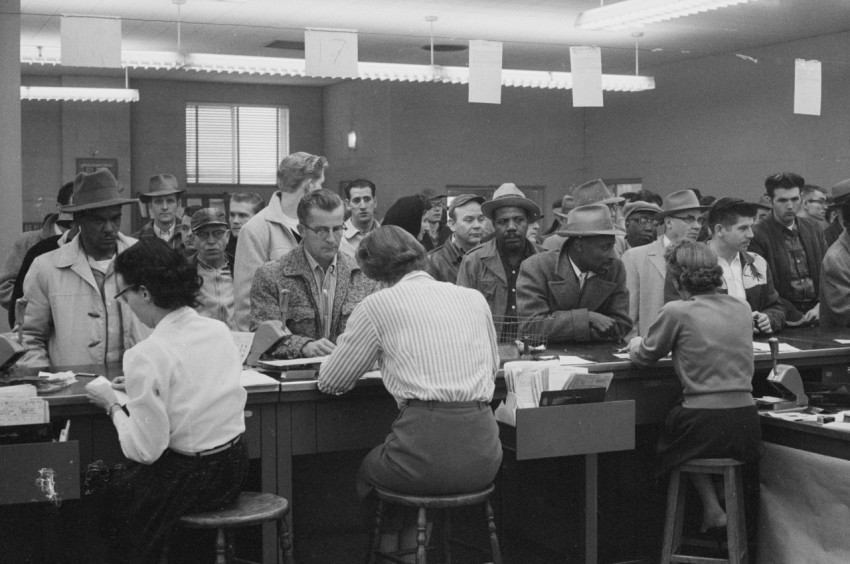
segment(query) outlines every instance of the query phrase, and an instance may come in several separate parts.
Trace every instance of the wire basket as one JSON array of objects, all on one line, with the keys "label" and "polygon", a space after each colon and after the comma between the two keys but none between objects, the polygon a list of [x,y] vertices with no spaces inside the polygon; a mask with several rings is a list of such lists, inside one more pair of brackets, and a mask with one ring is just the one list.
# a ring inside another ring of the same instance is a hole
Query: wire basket
[{"label": "wire basket", "polygon": [[498,343],[502,345],[516,342],[520,354],[529,354],[534,351],[546,349],[547,341],[544,325],[546,320],[542,318],[519,317],[509,316],[495,316],[494,321]]}]

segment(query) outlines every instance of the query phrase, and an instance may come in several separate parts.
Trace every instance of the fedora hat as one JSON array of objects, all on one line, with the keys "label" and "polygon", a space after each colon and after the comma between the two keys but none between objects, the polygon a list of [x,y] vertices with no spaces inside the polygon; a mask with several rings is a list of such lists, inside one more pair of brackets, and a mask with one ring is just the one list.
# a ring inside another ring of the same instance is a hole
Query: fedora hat
[{"label": "fedora hat", "polygon": [[135,203],[138,199],[119,197],[124,188],[119,185],[115,178],[107,168],[101,168],[90,174],[82,172],[75,177],[71,203],[60,208],[60,212],[74,212]]},{"label": "fedora hat", "polygon": [[628,220],[631,215],[638,212],[645,212],[654,214],[658,214],[662,211],[661,207],[654,203],[642,201],[628,202],[624,207],[624,220]]},{"label": "fedora hat", "polygon": [[504,183],[496,189],[491,200],[487,201],[482,204],[482,212],[492,220],[495,210],[502,207],[518,207],[524,209],[528,215],[528,223],[536,221],[540,216],[540,210],[536,203],[525,197],[524,193],[513,183]]},{"label": "fedora hat", "polygon": [[149,183],[148,192],[139,194],[139,199],[143,202],[148,202],[153,198],[182,193],[186,190],[179,188],[178,182],[175,176],[170,174],[157,174],[150,178]]},{"label": "fedora hat", "polygon": [[563,228],[557,234],[566,237],[576,237],[599,236],[607,235],[614,236],[621,234],[615,228],[612,220],[610,211],[607,205],[599,204],[588,204],[590,205],[580,206],[570,211],[566,218],[566,222]]},{"label": "fedora hat", "polygon": [[669,216],[674,213],[689,210],[698,210],[701,212],[710,208],[707,206],[701,206],[696,194],[691,190],[682,190],[670,194],[663,199],[662,212],[658,217],[660,219]]},{"label": "fedora hat", "polygon": [[[582,206],[593,204],[600,204],[604,205],[617,204],[624,201],[624,198],[616,196],[614,194],[601,179],[596,179],[580,185],[572,190],[573,205],[571,209]],[[565,212],[562,206],[562,211],[555,214],[564,219],[568,216],[568,211]]]},{"label": "fedora hat", "polygon": [[846,179],[832,186],[830,190],[830,194],[832,199],[835,204],[839,204],[843,202],[847,197],[850,193],[850,179]]}]

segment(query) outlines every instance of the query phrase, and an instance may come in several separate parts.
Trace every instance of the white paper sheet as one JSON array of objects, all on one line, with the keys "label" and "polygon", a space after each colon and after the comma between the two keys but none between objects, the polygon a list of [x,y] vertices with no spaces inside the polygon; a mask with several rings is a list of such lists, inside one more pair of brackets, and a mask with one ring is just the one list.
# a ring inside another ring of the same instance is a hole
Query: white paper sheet
[{"label": "white paper sheet", "polygon": [[[753,342],[753,346],[754,352],[770,352],[770,348],[768,343]],[[778,349],[779,352],[797,352],[801,350],[786,343],[780,342]]]},{"label": "white paper sheet", "polygon": [[502,57],[503,47],[501,42],[497,42],[477,40],[469,40],[469,69],[468,102],[473,103],[486,103],[501,104]]},{"label": "white paper sheet", "polygon": [[806,115],[821,115],[821,91],[822,85],[821,62],[817,60],[811,60],[795,59],[795,66],[794,113]]},{"label": "white paper sheet", "polygon": [[601,51],[599,47],[583,46],[570,47],[570,65],[572,77],[572,89],[573,107],[603,107],[601,56]]},{"label": "white paper sheet", "polygon": [[260,361],[261,365],[271,368],[281,368],[295,366],[303,366],[317,364],[321,364],[328,358],[327,354],[326,356],[307,358],[286,359],[272,360],[266,360]]},{"label": "white paper sheet", "polygon": [[60,24],[61,60],[63,66],[91,67],[104,68],[121,68],[121,20],[116,18],[67,16],[61,16]]},{"label": "white paper sheet", "polygon": [[358,59],[358,39],[357,32],[353,30],[327,29],[305,29],[305,71],[308,76],[351,78],[359,78]]},{"label": "white paper sheet", "polygon": [[594,362],[577,356],[561,355],[559,357],[559,365],[573,365],[594,364]]}]

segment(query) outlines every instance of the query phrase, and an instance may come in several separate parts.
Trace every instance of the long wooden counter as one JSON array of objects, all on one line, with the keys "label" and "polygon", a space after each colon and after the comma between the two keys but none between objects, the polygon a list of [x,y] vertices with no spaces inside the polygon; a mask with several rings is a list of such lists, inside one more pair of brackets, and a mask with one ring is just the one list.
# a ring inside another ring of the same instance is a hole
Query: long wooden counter
[{"label": "long wooden counter", "polygon": [[[279,391],[248,393],[247,443],[251,457],[260,461],[261,489],[292,499],[293,457],[368,448],[382,442],[397,414],[396,405],[379,380],[364,380],[351,393],[341,396],[328,396],[317,391],[315,382],[282,382]],[[587,366],[593,372],[614,372],[607,400],[634,400],[637,430],[637,446],[634,452],[599,455],[600,522],[601,561],[616,561],[643,557],[660,535],[660,531],[654,531],[656,515],[648,519],[643,506],[657,495],[649,475],[654,464],[654,447],[659,423],[679,397],[681,389],[669,359],[650,369],[638,369],[626,361],[614,357],[615,346],[610,343],[550,348],[550,354],[568,354],[583,357],[595,363]],[[120,461],[121,455],[112,423],[85,398],[83,386],[88,380],[81,378],[79,383],[48,397],[53,419],[71,419],[71,439],[79,441],[82,464],[101,458],[108,463]],[[819,379],[823,367],[850,366],[850,346],[837,344],[833,339],[848,336],[846,332],[837,333],[811,329],[784,331],[779,340],[798,348],[798,352],[780,353],[780,362],[796,365],[807,379]],[[757,352],[755,386],[758,393],[771,366],[769,354]],[[264,534],[264,562],[274,562],[275,547],[272,534]],[[87,367],[77,371],[117,376],[121,368],[116,366]],[[299,510],[294,505],[293,512],[297,536]],[[504,384],[498,382],[496,397],[504,396]],[[846,374],[846,369],[830,372]]]}]

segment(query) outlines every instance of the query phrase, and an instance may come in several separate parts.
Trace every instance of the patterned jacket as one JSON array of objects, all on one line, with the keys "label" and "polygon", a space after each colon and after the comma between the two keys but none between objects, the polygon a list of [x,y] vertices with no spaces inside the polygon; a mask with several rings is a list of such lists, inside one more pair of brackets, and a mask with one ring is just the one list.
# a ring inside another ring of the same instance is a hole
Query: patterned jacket
[{"label": "patterned jacket", "polygon": [[[288,313],[286,326],[293,334],[273,352],[273,356],[280,358],[296,358],[301,356],[301,349],[310,342],[322,338],[322,325],[317,302],[318,290],[303,245],[300,245],[280,259],[265,263],[256,272],[250,292],[251,311],[250,318],[250,327],[253,332],[262,321],[281,319],[278,298],[280,289],[289,289]],[[344,332],[348,318],[354,309],[364,298],[378,289],[378,284],[365,276],[353,260],[342,252],[337,252],[336,273],[337,283],[335,291],[329,340],[334,341]]]}]

